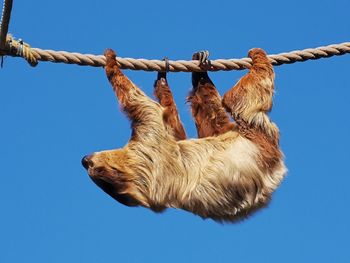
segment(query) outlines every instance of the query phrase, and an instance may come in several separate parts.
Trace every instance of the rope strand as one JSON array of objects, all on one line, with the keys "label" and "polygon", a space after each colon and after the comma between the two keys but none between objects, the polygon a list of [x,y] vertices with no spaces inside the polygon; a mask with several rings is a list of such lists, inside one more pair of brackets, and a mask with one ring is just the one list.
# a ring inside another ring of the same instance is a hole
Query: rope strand
[{"label": "rope strand", "polygon": [[[272,64],[276,66],[284,64],[288,64],[329,57],[342,55],[350,53],[350,42],[343,43],[310,49],[299,50],[273,55],[269,55]],[[64,51],[44,50],[37,48],[32,48],[31,51],[36,60],[41,61],[47,61],[57,63],[75,64],[83,66],[89,66],[100,67],[105,65],[105,59],[103,55],[82,54],[78,53],[71,53]],[[127,58],[117,57],[117,61],[122,69],[140,70],[149,71],[165,71],[166,67],[164,61],[160,60],[154,60]],[[242,70],[251,67],[251,59],[247,58],[242,58],[240,59],[223,59],[211,60],[211,67],[206,70],[211,71],[217,71],[222,70],[226,71],[233,70]],[[175,61],[169,60],[168,70],[172,72],[199,72],[204,70],[198,65],[198,61],[189,60],[191,61],[179,60]]]},{"label": "rope strand", "polygon": [[[212,71],[217,71],[242,70],[251,67],[251,58],[231,59],[223,59],[211,60],[210,67],[203,69],[196,60],[183,60],[171,61],[170,59],[166,65],[163,60],[152,60],[116,57],[117,62],[122,69],[153,71],[163,72],[167,70],[171,72],[200,72],[205,70]],[[45,50],[38,48],[31,48],[29,44],[14,40],[9,34],[8,36],[4,51],[6,55],[17,57],[22,56],[28,61],[31,66],[36,66],[39,61],[43,61],[56,63],[75,64],[82,66],[104,67],[105,63],[105,57],[101,55],[74,53],[65,51]],[[350,42],[343,42],[345,43],[336,44],[314,48],[310,48],[302,50],[290,51],[292,52],[269,55],[272,64],[276,66],[317,59],[343,55],[350,52]]]},{"label": "rope strand", "polygon": [[[37,48],[31,48],[26,42],[14,40],[10,34],[7,34],[12,8],[12,0],[4,0],[3,11],[1,19],[0,32],[0,56],[9,55],[9,56],[18,57],[20,56],[26,59],[31,66],[36,66],[39,61],[47,61],[57,63],[75,64],[83,66],[88,66],[101,67],[105,65],[105,57],[101,55],[83,54],[64,51],[45,50]],[[191,72],[198,72],[206,70],[211,71],[217,71],[222,70],[226,71],[233,70],[242,70],[251,67],[251,58],[231,59],[223,59],[211,60],[210,67],[204,69],[198,65],[198,61],[187,61],[183,60],[171,61],[170,60],[165,63],[161,60],[152,60],[116,57],[117,62],[122,69],[152,71]],[[336,55],[343,55],[350,52],[350,42],[342,43],[310,49],[299,50],[268,56],[274,66],[330,57]]]}]

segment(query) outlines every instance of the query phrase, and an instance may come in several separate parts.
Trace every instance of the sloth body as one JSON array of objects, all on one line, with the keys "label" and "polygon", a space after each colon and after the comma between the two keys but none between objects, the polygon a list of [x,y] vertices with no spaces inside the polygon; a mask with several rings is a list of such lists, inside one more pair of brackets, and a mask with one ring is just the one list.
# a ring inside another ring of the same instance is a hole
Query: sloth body
[{"label": "sloth body", "polygon": [[[130,140],[124,148],[99,152],[83,158],[83,162],[92,180],[108,194],[118,201],[129,206],[143,206],[158,212],[170,207],[184,209],[205,218],[211,218],[217,221],[236,221],[246,217],[269,202],[272,193],[279,185],[286,173],[282,154],[279,148],[279,131],[275,124],[271,122],[266,114],[272,106],[274,72],[265,52],[260,49],[254,49],[248,53],[254,63],[249,73],[221,98],[206,72],[192,73],[193,89],[188,98],[196,124],[199,138],[185,140],[186,136],[183,128],[164,73],[159,73],[155,86],[155,95],[159,104],[148,97],[120,71],[116,63],[115,54],[111,49],[105,52],[107,63],[105,69],[108,77],[122,107],[131,121],[132,133]],[[230,112],[235,121],[231,122],[226,112]]]}]

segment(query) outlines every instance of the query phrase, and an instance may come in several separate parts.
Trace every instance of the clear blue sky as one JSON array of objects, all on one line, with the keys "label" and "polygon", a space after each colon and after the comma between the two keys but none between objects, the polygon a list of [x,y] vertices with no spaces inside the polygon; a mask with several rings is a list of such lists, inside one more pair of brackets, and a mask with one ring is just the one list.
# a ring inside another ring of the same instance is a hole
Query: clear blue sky
[{"label": "clear blue sky", "polygon": [[[270,206],[242,223],[231,225],[221,225],[209,220],[204,220],[186,212],[171,209],[162,214],[156,214],[143,208],[129,208],[121,205],[100,190],[89,178],[80,163],[81,157],[91,152],[123,146],[128,140],[130,133],[129,125],[119,108],[102,69],[61,64],[41,63],[34,69],[18,58],[6,58],[4,67],[0,72],[1,79],[0,114],[0,262],[66,263],[71,262],[150,262],[155,263],[178,262],[350,262],[350,197],[349,193],[350,131],[349,111],[350,103],[350,55],[276,67],[276,92],[274,109],[271,116],[281,129],[281,143],[289,170],[288,176],[275,194]],[[251,47],[263,47],[269,54],[350,41],[349,13],[350,4],[349,0],[276,1],[91,1],[15,1],[10,28],[11,33],[37,47],[100,54],[108,47],[114,48],[121,57],[160,59],[167,55],[170,59],[189,59],[195,50],[210,49],[211,58],[243,58]],[[174,73],[169,75],[169,81],[174,92],[187,133],[193,138],[196,134],[189,110],[184,101],[191,85],[189,73]],[[211,76],[221,93],[229,89],[245,72],[213,72]],[[156,72],[129,71],[125,73],[146,92],[151,95]]]}]

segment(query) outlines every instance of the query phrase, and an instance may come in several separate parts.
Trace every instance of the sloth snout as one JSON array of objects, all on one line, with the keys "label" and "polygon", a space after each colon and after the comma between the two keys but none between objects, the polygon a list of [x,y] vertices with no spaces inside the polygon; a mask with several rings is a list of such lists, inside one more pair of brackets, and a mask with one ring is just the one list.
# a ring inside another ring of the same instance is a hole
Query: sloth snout
[{"label": "sloth snout", "polygon": [[87,169],[93,165],[93,163],[91,159],[92,156],[91,155],[87,155],[83,157],[81,161],[84,168]]}]

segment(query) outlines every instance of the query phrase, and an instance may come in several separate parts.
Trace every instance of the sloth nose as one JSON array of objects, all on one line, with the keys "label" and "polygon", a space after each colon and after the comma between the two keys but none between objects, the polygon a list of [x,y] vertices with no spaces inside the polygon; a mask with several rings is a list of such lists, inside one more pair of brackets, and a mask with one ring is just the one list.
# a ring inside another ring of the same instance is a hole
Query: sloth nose
[{"label": "sloth nose", "polygon": [[91,156],[89,155],[87,155],[83,157],[81,161],[84,168],[87,169],[92,165]]}]

